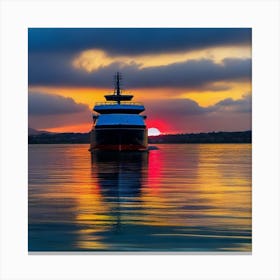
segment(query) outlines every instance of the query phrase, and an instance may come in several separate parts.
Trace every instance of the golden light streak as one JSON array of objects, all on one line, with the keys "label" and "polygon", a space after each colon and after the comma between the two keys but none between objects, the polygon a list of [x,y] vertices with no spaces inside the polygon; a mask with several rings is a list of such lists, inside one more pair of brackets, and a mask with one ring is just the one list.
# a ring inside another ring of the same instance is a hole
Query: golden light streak
[{"label": "golden light streak", "polygon": [[[76,103],[80,103],[87,104],[91,110],[96,102],[101,102],[105,101],[104,95],[113,92],[108,89],[88,88],[72,88],[50,87],[30,87],[30,91],[40,92],[59,95],[65,97],[69,97],[73,99]],[[192,91],[188,93],[185,92],[185,89],[160,88],[156,88],[150,89],[142,88],[144,89],[132,89],[126,92],[124,89],[124,94],[130,93],[134,95],[134,101],[139,101],[143,102],[151,100],[158,100],[180,98],[190,98],[194,95],[194,99],[204,99],[204,93]],[[225,92],[221,92],[223,93],[218,96],[223,96]],[[227,96],[230,95],[230,92],[225,95]],[[212,92],[208,91],[207,94]],[[217,93],[211,93],[216,94]]]},{"label": "golden light streak", "polygon": [[241,97],[245,95],[243,94],[251,93],[252,89],[252,87],[251,82],[230,82],[226,83],[216,83],[222,85],[229,86],[229,90],[215,91],[205,91],[201,92],[193,90],[194,91],[186,91],[179,96],[179,98],[187,98],[191,99],[195,101],[201,106],[205,107],[207,106],[211,106],[222,100],[226,99],[227,98],[238,99],[243,98]]},{"label": "golden light streak", "polygon": [[[72,98],[76,103],[80,103],[87,104],[91,110],[96,102],[105,102],[104,95],[113,93],[113,87],[109,89],[99,88],[90,88],[68,87],[57,87],[40,86],[33,87],[29,87],[29,91],[60,95],[60,96]],[[145,102],[147,100],[156,100],[180,97],[184,89],[172,88],[149,88],[133,89],[123,90],[123,94],[133,94],[134,96],[133,101]]]},{"label": "golden light streak", "polygon": [[[251,82],[218,82],[213,84],[213,86],[222,87],[228,87],[228,89],[216,91],[208,90],[202,90],[178,88],[145,88],[137,89],[123,90],[124,94],[134,94],[134,101],[138,101],[143,102],[151,100],[176,99],[177,98],[188,98],[198,102],[200,106],[210,106],[226,98],[240,99],[245,93],[250,93],[252,90]],[[65,97],[69,97],[73,98],[75,102],[86,104],[92,109],[95,103],[105,101],[104,96],[106,94],[112,93],[114,89],[95,88],[63,87],[44,87],[30,87],[29,90],[36,92],[42,92],[50,94],[56,94]]]}]

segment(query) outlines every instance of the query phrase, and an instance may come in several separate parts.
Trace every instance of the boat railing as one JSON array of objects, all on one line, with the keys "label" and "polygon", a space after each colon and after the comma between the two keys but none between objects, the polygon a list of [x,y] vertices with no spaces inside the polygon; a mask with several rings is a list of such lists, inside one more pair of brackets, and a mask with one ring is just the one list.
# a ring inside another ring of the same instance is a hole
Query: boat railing
[{"label": "boat railing", "polygon": [[96,106],[111,105],[134,105],[143,106],[143,104],[139,102],[122,101],[119,103],[115,101],[110,101],[112,102],[98,102],[94,105]]}]

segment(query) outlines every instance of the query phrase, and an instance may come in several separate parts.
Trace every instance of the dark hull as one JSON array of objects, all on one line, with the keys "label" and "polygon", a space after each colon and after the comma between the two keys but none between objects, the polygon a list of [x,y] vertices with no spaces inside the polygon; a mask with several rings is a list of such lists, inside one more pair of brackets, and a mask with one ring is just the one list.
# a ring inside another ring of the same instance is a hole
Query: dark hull
[{"label": "dark hull", "polygon": [[101,127],[97,128],[97,127],[91,131],[91,142],[90,151],[104,150],[121,151],[143,151],[147,150],[148,145],[147,136],[147,129],[144,127],[136,128],[138,127],[125,127],[127,128],[119,127]]}]

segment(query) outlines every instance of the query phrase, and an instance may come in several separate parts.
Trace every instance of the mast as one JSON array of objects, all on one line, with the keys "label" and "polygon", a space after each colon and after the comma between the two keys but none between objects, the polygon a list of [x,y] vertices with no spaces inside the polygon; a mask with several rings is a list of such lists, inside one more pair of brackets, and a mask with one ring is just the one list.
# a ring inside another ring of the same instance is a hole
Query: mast
[{"label": "mast", "polygon": [[133,97],[133,95],[122,95],[121,90],[121,83],[122,77],[120,73],[121,72],[117,72],[114,76],[115,80],[115,84],[114,93],[110,95],[105,95],[106,100],[109,101],[115,101],[118,103],[116,104],[121,104],[121,101],[130,101]]},{"label": "mast", "polygon": [[122,78],[120,73],[118,71],[115,76],[115,94],[119,96],[120,95],[121,95],[120,81]]}]

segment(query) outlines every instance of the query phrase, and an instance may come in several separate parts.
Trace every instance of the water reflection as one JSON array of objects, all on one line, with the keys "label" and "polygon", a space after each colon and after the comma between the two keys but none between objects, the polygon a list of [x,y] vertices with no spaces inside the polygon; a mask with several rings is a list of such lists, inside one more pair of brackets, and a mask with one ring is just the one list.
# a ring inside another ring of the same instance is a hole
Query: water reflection
[{"label": "water reflection", "polygon": [[126,153],[117,153],[97,152],[92,157],[92,175],[97,178],[98,183],[103,199],[103,203],[106,203],[110,212],[116,219],[116,230],[120,231],[122,215],[126,221],[129,219],[133,219],[133,212],[129,210],[135,211],[141,209],[141,187],[146,177],[146,174],[148,162],[148,153],[144,152]]},{"label": "water reflection", "polygon": [[251,251],[251,145],[159,145],[159,150],[153,150],[148,153],[97,153],[90,158],[85,145],[30,145],[29,150],[29,251],[75,251],[79,250],[110,251]]}]

